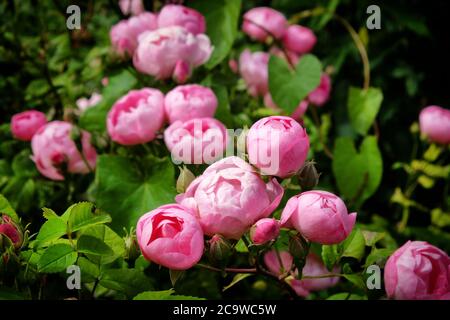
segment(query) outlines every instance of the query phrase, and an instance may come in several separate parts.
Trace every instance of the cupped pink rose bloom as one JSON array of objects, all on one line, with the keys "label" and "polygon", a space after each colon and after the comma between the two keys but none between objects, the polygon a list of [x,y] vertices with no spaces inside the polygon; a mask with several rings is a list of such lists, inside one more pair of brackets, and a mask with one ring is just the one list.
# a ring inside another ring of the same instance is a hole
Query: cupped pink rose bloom
[{"label": "cupped pink rose bloom", "polygon": [[138,15],[144,12],[145,10],[143,3],[143,0],[119,0],[119,6],[121,10],[124,15]]},{"label": "cupped pink rose bloom", "polygon": [[278,221],[274,219],[270,218],[264,218],[257,221],[252,227],[250,231],[250,237],[253,243],[259,245],[264,244],[268,242],[277,238],[279,234],[280,230],[280,225]]},{"label": "cupped pink rose bloom", "polygon": [[186,164],[200,164],[204,163],[211,164],[223,155],[227,144],[227,128],[219,121],[212,118],[196,118],[185,122],[181,121],[177,121],[170,125],[164,132],[164,139],[167,147],[171,153],[173,161],[177,163],[182,162]]},{"label": "cupped pink rose bloom", "polygon": [[32,158],[36,165],[39,172],[46,177],[53,180],[64,180],[63,167],[70,173],[86,174],[95,168],[97,156],[96,151],[90,143],[91,135],[87,132],[81,130],[81,138],[82,150],[78,150],[76,145],[71,136],[73,127],[71,123],[60,121],[52,121],[39,129],[32,139],[31,144],[33,154]]},{"label": "cupped pink rose bloom", "polygon": [[283,195],[284,191],[280,184],[274,178],[266,184],[262,179],[248,163],[237,157],[227,157],[208,167],[202,175],[198,177],[190,184],[185,193],[176,197],[177,202],[192,209],[196,213],[205,234],[211,236],[218,234],[230,239],[238,239],[258,220],[269,216],[279,204]]},{"label": "cupped pink rose bloom", "polygon": [[132,90],[116,102],[112,107],[107,116],[107,130],[112,140],[123,145],[133,145],[146,143],[155,139],[157,133],[163,126],[165,117],[164,112],[164,96],[162,92],[156,89],[150,88],[144,88],[139,90]]},{"label": "cupped pink rose bloom", "polygon": [[28,111],[22,112],[14,115],[11,120],[11,131],[13,136],[17,139],[23,141],[30,141],[35,133],[43,126],[48,122],[44,113],[34,110],[30,110]]},{"label": "cupped pink rose bloom", "polygon": [[209,39],[205,34],[194,35],[181,26],[173,26],[171,27],[161,28],[154,31],[142,33],[139,39],[139,43],[133,58],[133,63],[135,67],[139,72],[151,75],[159,79],[166,79],[174,76],[175,66],[182,64],[184,71],[184,76],[180,77],[180,73],[175,75],[175,80],[181,78],[185,81],[187,79],[186,74],[190,75],[193,68],[201,65],[208,61],[213,49]]},{"label": "cupped pink rose bloom", "polygon": [[[308,279],[292,279],[289,283],[298,295],[302,297],[307,297],[311,291],[320,291],[332,287],[339,281],[339,277],[324,277],[326,278]],[[277,254],[276,250],[271,250],[264,255],[264,263],[271,272],[277,275],[280,275],[291,270],[293,263],[293,258],[290,253],[286,251],[282,251]],[[331,274],[324,265],[320,258],[313,253],[309,253],[306,259],[305,265],[302,271],[302,276],[321,276]],[[339,268],[335,266],[333,273],[339,273]],[[295,269],[293,272],[294,276],[299,272]]]},{"label": "cupped pink rose bloom", "polygon": [[322,73],[319,86],[311,92],[308,96],[308,101],[314,105],[317,106],[323,106],[329,99],[331,91],[331,80],[330,76],[326,73]]},{"label": "cupped pink rose bloom", "polygon": [[83,112],[90,108],[95,106],[99,103],[100,103],[102,99],[102,95],[96,92],[94,92],[89,99],[84,97],[77,100],[76,103],[77,106],[80,111]]},{"label": "cupped pink rose bloom", "polygon": [[296,121],[290,117],[282,116],[269,116],[261,119],[251,126],[247,136],[247,147],[249,158],[249,162],[261,170],[262,174],[277,176],[283,178],[289,177],[297,172],[302,166],[306,159],[309,149],[309,138],[304,128]]},{"label": "cupped pink rose bloom", "polygon": [[450,110],[437,106],[432,105],[425,108],[420,112],[419,119],[420,130],[422,134],[426,135],[430,141],[435,142],[441,144],[450,144]]},{"label": "cupped pink rose bloom", "polygon": [[253,39],[261,42],[265,42],[269,36],[274,37],[278,39],[282,37],[285,32],[287,28],[287,21],[283,14],[271,8],[267,7],[258,7],[250,10],[245,13],[243,17],[243,21],[242,30],[247,34]]},{"label": "cupped pink rose bloom", "polygon": [[149,12],[145,12],[135,16],[134,16],[126,20],[122,20],[113,26],[110,31],[110,38],[114,49],[119,55],[123,56],[126,54],[132,56],[138,44],[138,38],[143,32],[148,31],[155,30],[157,27],[156,16]]},{"label": "cupped pink rose bloom", "polygon": [[173,26],[179,26],[183,27],[187,30],[193,34],[198,34],[206,32],[206,22],[204,16],[199,12],[191,8],[186,7],[182,5],[169,4],[164,6],[158,15],[158,27],[161,28]]},{"label": "cupped pink rose bloom", "polygon": [[280,222],[282,226],[292,226],[306,238],[311,241],[326,245],[339,243],[346,239],[353,229],[356,219],[356,213],[349,214],[344,203],[338,196],[326,191],[313,190],[304,192],[289,199],[282,213]]},{"label": "cupped pink rose bloom", "polygon": [[290,25],[287,29],[283,36],[282,41],[285,48],[298,54],[304,54],[310,52],[316,44],[317,40],[316,36],[312,30],[306,27],[298,25]]},{"label": "cupped pink rose bloom", "polygon": [[170,204],[162,206],[143,215],[139,220],[137,224],[136,233],[137,239],[143,256],[148,260],[173,270],[186,270],[198,263],[202,256],[204,248],[204,236],[200,225],[196,219],[189,210],[178,204]]},{"label": "cupped pink rose bloom", "polygon": [[175,88],[167,93],[165,97],[165,111],[170,124],[178,121],[185,121],[196,118],[213,117],[218,105],[218,101],[216,96],[210,88],[195,84],[190,85],[183,85],[175,87]]},{"label": "cupped pink rose bloom", "polygon": [[258,96],[264,96],[268,91],[268,64],[270,56],[267,52],[252,52],[246,48],[241,54],[239,60],[239,71],[246,84],[249,94],[255,97]]},{"label": "cupped pink rose bloom", "polygon": [[387,261],[384,271],[384,278],[386,291],[389,298],[401,300],[422,300],[429,299],[436,300],[440,299],[445,300],[450,300],[450,259],[448,255],[438,248],[426,242],[420,241],[408,241],[391,255]]}]

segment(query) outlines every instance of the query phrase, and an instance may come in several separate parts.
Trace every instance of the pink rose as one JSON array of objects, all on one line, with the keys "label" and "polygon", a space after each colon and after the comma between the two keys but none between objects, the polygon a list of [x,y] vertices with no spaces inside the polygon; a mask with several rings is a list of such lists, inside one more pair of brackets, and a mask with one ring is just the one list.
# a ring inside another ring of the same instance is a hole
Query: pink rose
[{"label": "pink rose", "polygon": [[122,20],[113,26],[110,31],[110,38],[114,49],[118,54],[122,56],[126,54],[132,56],[138,44],[138,39],[140,35],[144,32],[153,30],[157,28],[156,17],[153,13],[145,12],[130,18],[126,20]]},{"label": "pink rose", "polygon": [[385,266],[384,277],[386,291],[389,298],[401,300],[414,300],[437,299],[450,300],[450,259],[448,255],[440,249],[425,242],[419,241],[408,241],[390,256]]},{"label": "pink rose", "polygon": [[239,71],[247,86],[250,95],[255,96],[261,96],[265,95],[268,91],[268,64],[270,56],[267,52],[256,52],[252,53],[247,49],[241,53],[239,60]]},{"label": "pink rose", "polygon": [[[154,76],[158,79],[166,79],[173,76],[176,67],[181,61],[184,62],[184,69],[188,66],[189,71],[185,69],[183,74],[191,74],[192,68],[199,66],[208,61],[213,49],[211,46],[209,38],[204,34],[194,35],[182,27],[178,26],[172,26],[141,34],[139,38],[139,43],[133,58],[133,62],[136,69],[140,72]],[[181,77],[184,82],[186,77]],[[175,78],[179,78],[179,72]]]},{"label": "pink rose", "polygon": [[284,191],[275,178],[266,184],[248,163],[237,157],[229,157],[221,160],[208,167],[202,175],[198,177],[190,184],[185,193],[176,197],[177,202],[195,211],[205,234],[210,236],[218,234],[231,239],[238,239],[258,220],[268,216],[273,212],[280,202]]},{"label": "pink rose", "polygon": [[249,158],[249,162],[259,168],[263,174],[277,176],[283,178],[293,175],[301,168],[307,156],[309,149],[309,138],[304,128],[296,121],[290,117],[280,116],[272,116],[261,119],[253,124],[248,133],[247,138],[247,147]]},{"label": "pink rose", "polygon": [[164,96],[161,91],[151,88],[144,88],[139,90],[132,90],[115,102],[108,114],[107,119],[107,126],[108,132],[112,140],[123,145],[130,145],[143,144],[151,141],[156,138],[156,133],[161,129],[164,123]]},{"label": "pink rose", "polygon": [[420,130],[423,134],[427,136],[430,141],[442,144],[450,144],[450,110],[445,109],[435,105],[424,108],[420,113],[419,118]]},{"label": "pink rose", "polygon": [[145,10],[143,3],[143,0],[119,0],[119,6],[121,10],[124,15],[139,15],[139,14],[144,12]]},{"label": "pink rose", "polygon": [[210,88],[194,84],[192,85],[186,85],[178,86],[166,94],[165,101],[165,108],[166,114],[170,123],[174,123],[176,121],[185,121],[196,118],[213,117],[218,105],[218,101],[215,94]]},{"label": "pink rose", "polygon": [[55,180],[64,180],[62,168],[66,168],[67,172],[72,173],[86,174],[95,168],[97,155],[95,150],[92,146],[90,142],[91,135],[87,132],[81,130],[81,138],[82,150],[78,150],[76,145],[71,136],[73,128],[71,123],[60,121],[52,121],[39,129],[37,133],[33,136],[31,143],[33,154],[32,158],[41,174],[50,179]]},{"label": "pink rose", "polygon": [[16,248],[18,248],[22,245],[23,241],[23,233],[19,225],[14,222],[11,218],[11,217],[5,214],[2,214],[0,220],[0,243],[4,243],[2,236],[6,236],[10,241],[12,245]]},{"label": "pink rose", "polygon": [[196,264],[201,259],[204,248],[204,236],[200,225],[193,215],[185,208],[177,204],[169,204],[162,206],[143,215],[139,220],[137,224],[136,233],[137,239],[143,256],[148,260],[173,270],[185,270],[190,268]]},{"label": "pink rose", "polygon": [[80,111],[83,112],[92,107],[97,105],[97,104],[101,102],[102,98],[102,95],[98,93],[94,92],[91,96],[90,98],[84,98],[84,97],[77,100],[76,103],[77,106]]},{"label": "pink rose", "polygon": [[278,221],[274,219],[270,218],[264,218],[257,221],[252,227],[250,233],[250,237],[253,243],[257,245],[265,244],[266,243],[277,238],[279,234],[280,230],[280,226]]},{"label": "pink rose", "polygon": [[30,141],[35,133],[43,126],[48,122],[44,113],[34,110],[30,110],[28,111],[22,112],[14,115],[11,120],[11,131],[13,136],[17,139],[23,141]]},{"label": "pink rose", "polygon": [[313,31],[309,28],[298,25],[290,25],[287,29],[283,36],[282,42],[285,48],[298,54],[303,54],[307,53],[311,51],[315,45],[317,41],[317,39]]},{"label": "pink rose", "polygon": [[186,7],[182,5],[168,4],[163,7],[158,16],[158,27],[161,28],[173,26],[179,26],[183,27],[188,31],[193,34],[198,34],[206,32],[206,24],[204,16],[196,10]]},{"label": "pink rose", "polygon": [[196,118],[185,122],[181,121],[177,121],[170,125],[164,132],[164,138],[167,148],[171,151],[172,159],[176,162],[183,162],[187,164],[200,164],[205,163],[210,164],[222,156],[227,144],[227,134],[226,127],[218,120],[211,118]]},{"label": "pink rose", "polygon": [[258,7],[252,9],[245,13],[243,18],[244,20],[242,27],[243,32],[247,34],[253,39],[261,42],[265,42],[270,35],[278,39],[282,37],[286,30],[287,26],[287,21],[283,14],[271,8],[267,7]]},{"label": "pink rose", "polygon": [[311,92],[308,96],[308,101],[314,105],[317,106],[321,106],[325,104],[328,100],[331,92],[331,80],[330,76],[326,73],[322,73],[319,86]]},{"label": "pink rose", "polygon": [[302,193],[289,199],[282,213],[280,222],[282,226],[284,225],[288,226],[292,224],[294,228],[310,241],[316,242],[327,245],[340,243],[350,234],[354,226],[356,218],[356,213],[349,214],[343,201],[338,197],[330,192],[314,190]]}]

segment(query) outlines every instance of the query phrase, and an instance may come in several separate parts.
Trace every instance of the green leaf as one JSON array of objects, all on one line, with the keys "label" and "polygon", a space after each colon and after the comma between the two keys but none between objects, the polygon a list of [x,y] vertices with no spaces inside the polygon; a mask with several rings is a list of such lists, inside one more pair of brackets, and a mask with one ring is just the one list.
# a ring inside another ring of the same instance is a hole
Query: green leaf
[{"label": "green leaf", "polygon": [[272,98],[276,105],[290,114],[294,111],[302,100],[319,85],[322,69],[320,61],[315,56],[310,54],[305,54],[300,60],[296,66],[295,71],[291,69],[285,59],[275,56],[271,56],[269,62],[269,87]]},{"label": "green leaf", "polygon": [[183,277],[185,271],[183,270],[169,270],[170,279],[173,287],[175,287],[176,282]]},{"label": "green leaf", "polygon": [[54,273],[64,271],[68,266],[72,265],[76,262],[77,258],[77,253],[70,245],[64,244],[56,244],[49,247],[42,255],[38,263],[38,271],[41,273]]},{"label": "green leaf", "polygon": [[6,214],[6,215],[10,216],[13,220],[17,222],[19,219],[17,214],[8,201],[1,193],[0,196],[0,213]]},{"label": "green leaf", "polygon": [[87,236],[96,238],[103,243],[109,247],[112,251],[111,255],[106,255],[86,254],[87,257],[92,261],[98,264],[107,264],[112,262],[118,258],[124,256],[125,252],[125,244],[124,240],[108,227],[104,225],[91,226],[91,227],[84,230],[83,231],[80,237]]},{"label": "green leaf", "polygon": [[438,227],[443,228],[449,226],[450,226],[450,213],[446,212],[445,212],[440,208],[436,208],[431,211],[431,218],[432,224]]},{"label": "green leaf", "polygon": [[351,257],[356,259],[361,260],[364,255],[365,251],[365,239],[360,229],[355,227],[349,236],[348,236],[346,240],[341,244],[343,249],[341,256],[344,257]]},{"label": "green leaf", "polygon": [[66,212],[65,215],[68,214],[68,232],[72,233],[81,229],[95,225],[107,223],[111,222],[111,217],[107,214],[95,209],[94,205],[92,203],[84,202],[72,205]]},{"label": "green leaf", "polygon": [[99,239],[95,237],[87,235],[82,235],[77,241],[77,251],[81,253],[97,255],[106,255],[106,256],[114,254],[113,250],[107,245]]},{"label": "green leaf", "polygon": [[96,281],[100,275],[100,271],[99,266],[84,257],[79,257],[77,261],[77,264],[80,268],[81,274],[81,281],[84,283],[91,283]]},{"label": "green leaf", "polygon": [[153,288],[152,282],[142,271],[134,269],[110,269],[102,272],[99,284],[104,287],[121,292],[130,297],[137,295],[139,293]]},{"label": "green leaf", "polygon": [[36,243],[40,246],[45,245],[60,238],[66,234],[67,227],[67,223],[60,217],[51,218],[44,223],[41,228],[36,238]]},{"label": "green leaf", "polygon": [[338,249],[339,249],[337,245],[323,245],[322,248],[321,256],[325,266],[326,266],[330,272],[339,260],[340,258],[340,253]]},{"label": "green leaf", "polygon": [[339,293],[332,295],[327,298],[327,300],[367,300],[367,297],[358,295],[356,294],[344,292],[340,293]]},{"label": "green leaf", "polygon": [[176,194],[174,176],[175,178],[174,167],[168,158],[162,159],[148,158],[137,163],[125,157],[107,155],[103,155],[98,158],[96,173],[97,189],[96,199],[99,207],[111,213],[113,218],[112,225],[116,230],[122,230],[124,226],[127,228],[135,226],[139,217],[143,214],[163,204],[172,203]]},{"label": "green leaf", "polygon": [[366,246],[372,247],[373,246],[379,241],[383,239],[385,237],[386,233],[382,232],[378,232],[363,230],[362,233],[363,234]]},{"label": "green leaf", "polygon": [[202,13],[205,17],[207,26],[207,33],[214,47],[213,52],[209,60],[206,64],[207,68],[211,69],[227,57],[228,54],[231,49],[237,34],[239,17],[241,8],[241,0],[217,0],[213,1],[205,0],[197,0],[190,3],[191,6]]},{"label": "green leaf", "polygon": [[378,113],[383,99],[383,95],[381,90],[376,88],[370,88],[366,90],[360,89],[361,88],[350,87],[349,91],[348,106],[347,104],[350,121],[355,130],[362,135],[366,135],[369,129],[373,123]]},{"label": "green leaf", "polygon": [[389,249],[385,248],[377,249],[374,248],[368,256],[366,257],[365,266],[366,267],[370,266],[375,264],[381,266],[379,267],[384,267],[385,263],[388,258],[394,251],[394,249]]},{"label": "green leaf", "polygon": [[361,275],[357,274],[344,274],[343,277],[360,289],[364,289],[366,288],[366,284],[365,284],[363,279]]},{"label": "green leaf", "polygon": [[253,275],[254,274],[246,273],[242,273],[240,274],[236,274],[231,282],[231,283],[224,287],[222,291],[225,291],[232,287],[236,284],[245,279]]},{"label": "green leaf", "polygon": [[173,289],[169,289],[171,290],[159,291],[149,291],[143,292],[134,297],[133,300],[204,300],[206,299],[196,297],[179,295],[173,295],[174,291]]},{"label": "green leaf", "polygon": [[233,128],[234,126],[233,116],[231,112],[228,94],[226,87],[221,85],[213,85],[211,89],[213,90],[218,100],[218,106],[214,117],[220,121],[228,128]]}]

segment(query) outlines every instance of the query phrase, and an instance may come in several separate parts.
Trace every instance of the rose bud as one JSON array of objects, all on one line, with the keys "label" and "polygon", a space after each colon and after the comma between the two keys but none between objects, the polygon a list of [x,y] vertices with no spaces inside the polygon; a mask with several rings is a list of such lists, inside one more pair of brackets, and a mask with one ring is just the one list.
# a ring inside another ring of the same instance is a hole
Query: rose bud
[{"label": "rose bud", "polygon": [[173,26],[179,26],[183,27],[191,33],[196,34],[205,33],[206,29],[206,22],[204,17],[201,13],[196,10],[180,5],[169,4],[164,6],[158,15],[158,27],[161,28]]},{"label": "rose bud", "polygon": [[100,103],[102,99],[102,95],[98,93],[94,92],[91,96],[90,98],[81,98],[76,101],[76,104],[78,108],[81,112],[83,112],[90,108],[95,106],[99,103]]},{"label": "rose bud", "polygon": [[273,179],[266,184],[250,165],[238,157],[229,157],[221,160],[208,167],[201,176],[197,177],[189,186],[186,192],[176,197],[177,202],[194,210],[206,235],[220,234],[228,239],[238,239],[258,220],[269,216],[276,208],[280,202],[284,192],[277,180]]},{"label": "rose bud", "polygon": [[140,253],[139,250],[139,245],[137,241],[136,235],[132,232],[131,233],[126,235],[124,238],[125,247],[126,257],[129,260],[134,260],[138,258]]},{"label": "rose bud", "polygon": [[297,234],[289,238],[289,253],[294,257],[300,259],[304,259],[308,253],[310,245],[307,241],[307,240],[303,238],[300,234]]},{"label": "rose bud", "polygon": [[75,142],[71,138],[74,126],[70,123],[61,121],[53,121],[40,128],[37,133],[33,136],[31,143],[33,154],[32,158],[36,165],[39,172],[46,177],[53,180],[64,180],[63,167],[70,173],[87,174],[95,168],[97,155],[96,151],[91,144],[91,135],[87,132],[81,129],[80,134],[81,151],[78,149]]},{"label": "rose bud", "polygon": [[14,137],[19,140],[24,141],[30,141],[35,133],[43,126],[48,122],[44,113],[34,110],[27,111],[16,114],[12,117],[11,124],[11,131]]},{"label": "rose bud", "polygon": [[428,106],[421,111],[419,117],[419,121],[420,129],[421,133],[428,137],[430,141],[441,144],[450,144],[450,110],[445,109],[438,106]]},{"label": "rose bud", "polygon": [[298,25],[290,25],[287,29],[283,36],[282,41],[285,48],[298,54],[303,54],[307,53],[311,51],[315,45],[317,41],[317,39],[313,31],[309,28]]},{"label": "rose bud", "polygon": [[299,183],[303,191],[304,190],[305,191],[313,189],[318,184],[319,180],[320,174],[319,175],[315,166],[316,163],[313,161],[306,161],[302,168],[300,170],[298,176]]},{"label": "rose bud", "polygon": [[438,248],[426,242],[420,241],[408,241],[391,255],[387,261],[384,271],[384,279],[386,291],[389,298],[401,300],[450,300],[450,259],[448,255]]},{"label": "rose bud", "polygon": [[243,21],[242,30],[253,39],[257,41],[264,42],[270,37],[274,37],[278,39],[282,37],[285,32],[287,28],[287,21],[283,14],[271,8],[267,7],[258,7],[252,9],[245,13],[243,17]]},{"label": "rose bud", "polygon": [[147,213],[140,218],[137,224],[136,235],[143,256],[148,260],[173,270],[186,270],[198,263],[202,256],[204,248],[204,237],[199,223],[189,210],[178,204],[169,204],[160,207]]},{"label": "rose bud", "polygon": [[291,225],[307,239],[314,242],[327,245],[340,243],[350,234],[354,226],[356,218],[356,213],[349,214],[343,201],[339,197],[329,192],[316,190],[304,192],[289,199],[282,213],[280,222],[282,227]]},{"label": "rose bud", "polygon": [[319,86],[308,95],[308,101],[314,105],[317,106],[321,106],[325,104],[328,100],[331,92],[331,80],[330,76],[326,73],[322,73],[320,82]]},{"label": "rose bud", "polygon": [[145,10],[143,3],[143,0],[119,0],[119,6],[121,10],[124,15],[138,15],[144,12]]},{"label": "rose bud", "polygon": [[[183,62],[183,68],[188,66],[189,70],[183,69],[183,74],[191,74],[192,68],[199,66],[207,62],[213,50],[209,38],[204,34],[194,35],[182,27],[176,26],[172,26],[140,34],[138,46],[134,54],[133,61],[134,66],[139,72],[154,76],[158,79],[167,79],[173,77],[176,66]],[[180,78],[181,73],[179,69],[175,75],[175,79]],[[183,76],[181,80],[185,81],[187,77]]]},{"label": "rose bud", "polygon": [[164,139],[167,147],[171,153],[172,158],[175,163],[180,162],[187,164],[200,164],[205,163],[210,164],[222,156],[226,148],[227,142],[227,134],[226,127],[218,120],[211,118],[199,118],[189,120],[185,122],[177,121],[171,124],[164,132]]},{"label": "rose bud", "polygon": [[[23,242],[23,232],[20,226],[13,221],[10,216],[6,215],[7,214],[2,214],[0,221],[0,247],[12,245],[16,249],[21,247]],[[7,237],[7,240],[4,238]]]},{"label": "rose bud", "polygon": [[166,94],[164,102],[165,106],[165,111],[170,124],[176,121],[182,121],[184,122],[196,118],[213,118],[218,105],[218,101],[216,96],[210,88],[195,84],[190,85],[185,85],[177,86]]},{"label": "rose bud", "polygon": [[232,253],[232,249],[231,245],[228,240],[227,240],[220,235],[216,234],[208,241],[209,247],[209,254],[208,256],[212,264],[217,265],[226,266],[229,259]]},{"label": "rose bud", "polygon": [[248,133],[247,138],[247,147],[249,158],[249,162],[261,170],[261,173],[284,178],[294,175],[302,166],[306,159],[309,149],[309,138],[304,128],[296,121],[290,117],[282,116],[271,116],[261,119],[253,124]]},{"label": "rose bud", "polygon": [[184,165],[183,168],[180,168],[180,174],[177,180],[176,185],[176,189],[178,193],[183,193],[194,179],[195,179],[195,175],[188,169]]},{"label": "rose bud", "polygon": [[149,88],[144,88],[139,90],[131,90],[124,96],[115,102],[108,114],[107,119],[107,128],[109,135],[113,141],[123,145],[130,145],[143,144],[154,140],[157,132],[161,129],[164,123],[164,96],[160,90]]},{"label": "rose bud", "polygon": [[246,84],[249,94],[255,97],[258,96],[262,96],[268,93],[268,70],[269,54],[265,52],[256,52],[252,53],[247,49],[241,53],[239,60],[239,71]]},{"label": "rose bud", "polygon": [[125,56],[125,54],[132,56],[138,44],[138,39],[141,34],[147,31],[155,30],[157,28],[156,17],[155,15],[149,12],[145,12],[133,17],[132,17],[127,20],[123,20],[119,22],[112,27],[110,31],[110,37],[112,45],[117,54],[121,56]]},{"label": "rose bud", "polygon": [[261,245],[266,243],[277,238],[279,234],[280,230],[280,226],[278,221],[274,219],[270,218],[264,218],[257,221],[251,228],[250,233],[250,237],[253,243],[257,245]]}]

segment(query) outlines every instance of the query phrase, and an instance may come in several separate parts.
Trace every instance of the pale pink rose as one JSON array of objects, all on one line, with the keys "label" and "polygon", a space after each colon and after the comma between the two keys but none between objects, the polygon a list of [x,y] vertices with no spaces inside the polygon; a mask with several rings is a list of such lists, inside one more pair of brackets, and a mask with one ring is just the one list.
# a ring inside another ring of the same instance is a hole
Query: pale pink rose
[{"label": "pale pink rose", "polygon": [[165,117],[164,112],[164,96],[159,90],[150,88],[145,88],[138,90],[132,90],[116,102],[112,107],[107,116],[107,126],[108,132],[112,140],[123,145],[130,145],[143,144],[151,141],[155,138],[157,133],[163,126]]},{"label": "pale pink rose", "polygon": [[234,73],[238,74],[239,72],[239,66],[238,62],[234,59],[230,59],[228,62],[229,67],[233,73]]},{"label": "pale pink rose", "polygon": [[201,259],[204,248],[204,236],[200,225],[193,215],[185,208],[177,204],[169,204],[160,207],[147,213],[140,218],[137,224],[136,233],[137,239],[143,256],[148,260],[173,270],[185,270],[191,268]]},{"label": "pale pink rose", "polygon": [[274,37],[278,39],[282,37],[286,30],[287,26],[287,21],[283,14],[271,8],[267,7],[258,7],[250,10],[244,14],[243,20],[242,30],[247,34],[253,39],[261,42],[265,42],[269,36]]},{"label": "pale pink rose", "polygon": [[128,56],[132,56],[138,45],[138,39],[141,34],[147,31],[155,30],[157,28],[156,17],[155,15],[149,12],[145,12],[135,16],[134,16],[126,20],[121,20],[111,28],[110,33],[110,38],[114,49],[119,55],[123,56],[127,54]]},{"label": "pale pink rose", "polygon": [[37,133],[33,136],[31,143],[33,154],[32,158],[41,174],[50,179],[55,180],[64,180],[63,167],[70,173],[75,173],[84,174],[88,173],[95,168],[97,155],[95,150],[92,146],[90,142],[91,135],[87,132],[81,130],[81,138],[82,150],[78,150],[76,144],[71,138],[73,127],[71,123],[60,121],[52,121],[39,129]]},{"label": "pale pink rose", "polygon": [[422,241],[408,241],[391,255],[387,261],[384,271],[384,279],[386,291],[389,298],[400,300],[423,300],[427,299],[438,300],[450,300],[450,259],[448,255],[438,248]]},{"label": "pale pink rose", "polygon": [[278,221],[274,219],[270,218],[264,218],[257,221],[252,227],[250,231],[250,237],[253,243],[259,245],[264,244],[268,242],[277,238],[279,234],[280,230],[280,226]]},{"label": "pale pink rose", "polygon": [[171,151],[172,159],[177,162],[182,162],[186,164],[200,164],[205,163],[210,164],[222,156],[227,144],[227,134],[226,127],[218,120],[211,118],[198,118],[185,121],[177,121],[171,124],[164,132],[164,138],[167,148]]},{"label": "pale pink rose", "polygon": [[138,15],[144,12],[145,10],[143,3],[143,0],[119,0],[119,6],[121,10],[124,15]]},{"label": "pale pink rose", "polygon": [[229,157],[221,160],[208,167],[202,175],[198,177],[190,184],[185,193],[176,197],[177,202],[192,209],[196,213],[205,234],[210,236],[218,234],[231,239],[239,239],[257,220],[269,216],[276,208],[280,202],[284,191],[280,184],[274,178],[266,184],[262,179],[248,163],[237,157]]},{"label": "pale pink rose", "polygon": [[247,49],[241,53],[239,60],[239,71],[246,84],[249,94],[253,96],[261,96],[265,95],[268,91],[268,64],[270,56],[267,52],[256,52],[252,53]]},{"label": "pale pink rose", "polygon": [[296,121],[290,117],[282,116],[269,116],[261,119],[251,126],[247,136],[247,147],[249,158],[249,162],[261,170],[262,174],[277,176],[283,178],[289,177],[297,172],[302,166],[308,154],[309,148],[309,138],[304,128]]},{"label": "pale pink rose", "polygon": [[158,27],[161,28],[173,26],[179,26],[183,27],[188,31],[193,34],[198,34],[206,32],[206,22],[204,16],[199,12],[191,8],[186,7],[182,5],[169,4],[164,6],[158,15]]},{"label": "pale pink rose", "polygon": [[[302,119],[308,108],[308,100],[303,100],[294,111],[291,115],[292,118],[298,121]],[[282,111],[274,102],[271,96],[269,91],[264,97],[264,102],[265,106],[273,110],[278,111]]]},{"label": "pale pink rose", "polygon": [[282,226],[290,226],[290,224],[306,238],[311,241],[326,245],[339,243],[346,239],[353,229],[356,219],[356,213],[348,214],[347,208],[342,200],[334,194],[325,191],[313,190],[304,192],[289,199],[282,213],[280,222]]},{"label": "pale pink rose", "polygon": [[[135,67],[139,72],[151,75],[159,79],[166,79],[173,76],[176,67],[181,61],[185,64],[183,69],[184,74],[191,74],[193,68],[197,67],[207,62],[213,50],[209,38],[204,34],[194,35],[182,27],[178,26],[172,26],[141,34],[139,38],[139,43],[133,58],[133,63]],[[187,79],[183,76],[182,81]],[[185,69],[187,65],[189,70]]]},{"label": "pale pink rose", "polygon": [[39,111],[33,110],[29,110],[13,115],[11,122],[11,131],[13,136],[17,139],[23,141],[30,141],[35,133],[43,126],[47,123],[47,120],[45,114]]},{"label": "pale pink rose", "polygon": [[316,106],[321,106],[325,104],[329,99],[331,91],[331,80],[330,76],[326,73],[322,73],[319,86],[311,92],[308,96],[308,101],[312,104]]},{"label": "pale pink rose", "polygon": [[283,36],[282,42],[285,48],[298,54],[303,54],[307,53],[311,51],[315,45],[317,41],[317,39],[313,31],[309,28],[298,25],[290,25],[287,29]]},{"label": "pale pink rose", "polygon": [[218,101],[216,96],[210,88],[195,84],[190,85],[183,85],[175,87],[175,88],[167,93],[165,97],[165,109],[167,117],[170,123],[174,123],[176,121],[185,121],[196,118],[213,117],[218,105]]},{"label": "pale pink rose", "polygon": [[90,108],[95,106],[99,103],[100,103],[102,99],[102,95],[98,93],[94,92],[89,99],[84,97],[77,100],[76,103],[77,106],[80,111],[83,112]]},{"label": "pale pink rose", "polygon": [[427,136],[430,141],[442,144],[450,144],[450,110],[442,108],[438,106],[433,105],[425,108],[420,112],[419,119],[420,129],[421,133]]}]

